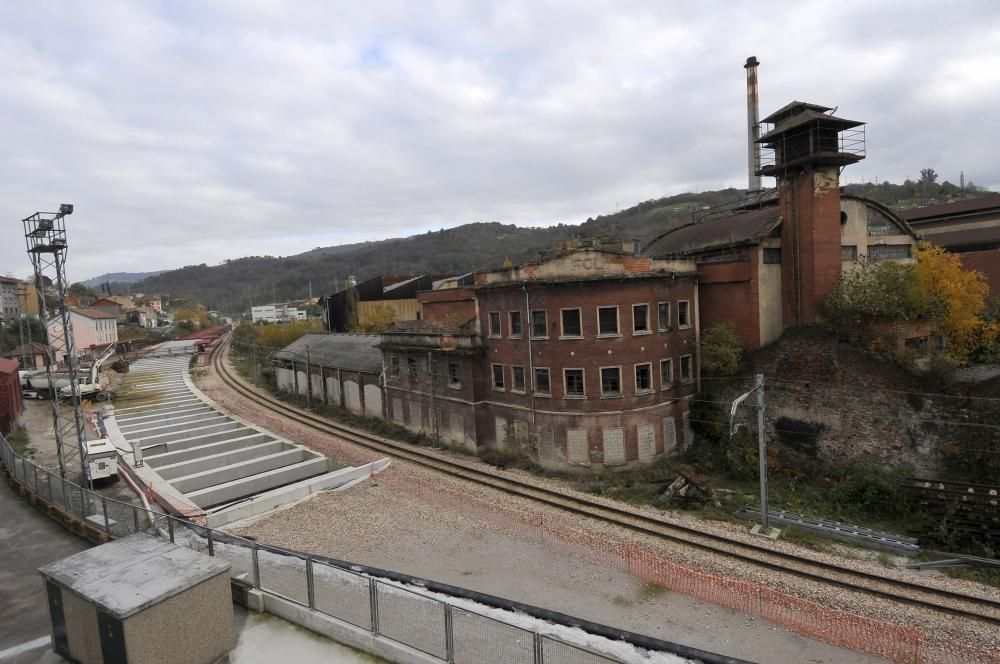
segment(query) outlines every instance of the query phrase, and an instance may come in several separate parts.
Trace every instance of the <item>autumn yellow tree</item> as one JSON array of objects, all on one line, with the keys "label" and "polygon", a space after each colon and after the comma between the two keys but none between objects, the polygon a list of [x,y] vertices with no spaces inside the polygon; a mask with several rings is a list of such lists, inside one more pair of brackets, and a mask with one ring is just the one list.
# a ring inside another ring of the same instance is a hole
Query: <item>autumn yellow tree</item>
[{"label": "autumn yellow tree", "polygon": [[959,255],[947,252],[942,248],[922,242],[915,252],[917,281],[930,302],[932,315],[939,322],[941,335],[948,337],[951,355],[958,361],[965,361],[976,348],[992,344],[1000,331],[1000,325],[995,321],[987,321],[983,318],[989,286],[983,274],[977,271],[963,269]]}]

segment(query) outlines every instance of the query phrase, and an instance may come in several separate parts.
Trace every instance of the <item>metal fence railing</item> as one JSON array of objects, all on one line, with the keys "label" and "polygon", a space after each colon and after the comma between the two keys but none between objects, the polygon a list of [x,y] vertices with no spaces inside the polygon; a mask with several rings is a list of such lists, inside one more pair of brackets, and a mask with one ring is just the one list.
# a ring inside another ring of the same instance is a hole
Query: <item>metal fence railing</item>
[{"label": "metal fence railing", "polygon": [[[485,606],[492,614],[505,612],[512,620],[474,610],[470,597],[479,595],[470,590],[454,596],[419,587],[433,583],[403,575],[271,546],[195,524],[189,520],[109,498],[63,478],[16,453],[5,438],[0,435],[0,456],[8,472],[30,493],[116,538],[143,532],[167,538],[172,542],[229,561],[231,576],[259,590],[413,648],[445,662],[457,664],[565,664],[615,664],[629,659],[600,653],[545,630],[541,619],[527,625],[505,606]],[[689,657],[696,662],[735,662],[739,661],[664,642],[655,642],[663,645],[662,651]],[[626,632],[605,628],[616,648],[630,648]],[[637,657],[653,639],[635,636],[644,639],[644,647],[634,647]],[[559,629],[580,624],[566,619]]]}]

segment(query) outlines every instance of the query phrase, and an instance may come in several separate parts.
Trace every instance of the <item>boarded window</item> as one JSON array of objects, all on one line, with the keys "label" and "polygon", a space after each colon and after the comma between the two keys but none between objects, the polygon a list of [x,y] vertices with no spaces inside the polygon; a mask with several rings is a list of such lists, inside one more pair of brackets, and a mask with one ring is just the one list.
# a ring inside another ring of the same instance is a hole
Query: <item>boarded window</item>
[{"label": "boarded window", "polygon": [[610,465],[625,464],[624,435],[624,428],[606,428],[603,430],[604,460],[605,464]]},{"label": "boarded window", "polygon": [[399,424],[405,424],[405,418],[402,398],[392,398],[392,419]]},{"label": "boarded window", "polygon": [[554,443],[554,433],[552,427],[542,427],[538,432],[538,450],[539,458],[543,460],[553,460],[557,457]]},{"label": "boarded window", "polygon": [[519,445],[523,445],[527,444],[529,435],[528,432],[528,426],[525,421],[515,420],[513,423],[513,440]]},{"label": "boarded window", "polygon": [[590,461],[589,456],[587,433],[587,429],[567,429],[567,455],[569,463],[589,465]]},{"label": "boarded window", "polygon": [[422,430],[424,427],[422,407],[421,403],[411,402],[410,405],[410,424],[413,429]]},{"label": "boarded window", "polygon": [[664,453],[670,453],[676,450],[677,445],[675,421],[673,417],[668,417],[663,419],[663,427],[664,449]]},{"label": "boarded window", "polygon": [[655,455],[655,426],[652,424],[643,424],[638,426],[638,457],[640,462],[646,462],[652,459]]},{"label": "boarded window", "polygon": [[507,442],[508,430],[507,419],[500,417],[495,417],[495,437],[497,448],[504,448]]},{"label": "boarded window", "polygon": [[452,412],[450,415],[450,432],[453,439],[460,441],[464,441],[465,435],[465,426],[463,414]]},{"label": "boarded window", "polygon": [[693,444],[694,438],[694,432],[690,425],[689,419],[690,413],[685,411],[682,416],[683,434],[683,441],[684,449],[686,450],[690,449]]}]

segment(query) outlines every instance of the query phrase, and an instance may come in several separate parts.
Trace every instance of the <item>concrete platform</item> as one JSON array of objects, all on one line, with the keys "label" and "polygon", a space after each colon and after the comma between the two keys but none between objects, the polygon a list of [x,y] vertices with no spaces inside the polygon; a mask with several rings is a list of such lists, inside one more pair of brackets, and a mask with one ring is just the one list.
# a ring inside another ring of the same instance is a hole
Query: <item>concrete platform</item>
[{"label": "concrete platform", "polygon": [[[189,356],[178,355],[174,357],[145,358],[133,364],[106,423],[109,437],[127,461],[132,461],[132,443],[138,443],[142,449],[144,465],[133,470],[140,480],[151,487],[165,505],[190,516],[201,515],[216,525],[247,517],[311,495],[317,491],[331,489],[356,481],[358,477],[373,472],[368,466],[346,474],[324,456],[218,409],[192,382],[188,372]],[[233,511],[233,504],[240,504],[242,508]]]}]

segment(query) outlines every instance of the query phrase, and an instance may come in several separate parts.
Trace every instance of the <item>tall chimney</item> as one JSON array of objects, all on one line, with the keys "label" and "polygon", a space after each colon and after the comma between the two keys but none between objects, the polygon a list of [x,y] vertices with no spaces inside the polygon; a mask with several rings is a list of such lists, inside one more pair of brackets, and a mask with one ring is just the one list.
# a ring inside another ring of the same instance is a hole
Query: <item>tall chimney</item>
[{"label": "tall chimney", "polygon": [[760,147],[756,142],[760,135],[759,120],[757,68],[760,63],[755,56],[750,56],[746,61],[745,68],[747,72],[747,104],[748,136],[748,150],[749,192],[754,193],[762,190],[761,177],[758,173],[760,166]]}]

